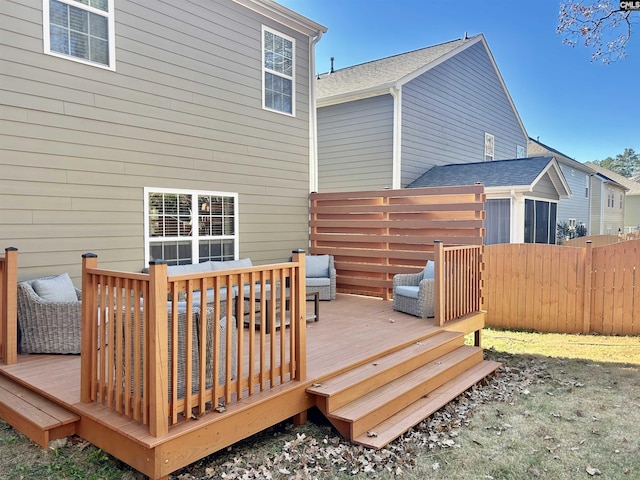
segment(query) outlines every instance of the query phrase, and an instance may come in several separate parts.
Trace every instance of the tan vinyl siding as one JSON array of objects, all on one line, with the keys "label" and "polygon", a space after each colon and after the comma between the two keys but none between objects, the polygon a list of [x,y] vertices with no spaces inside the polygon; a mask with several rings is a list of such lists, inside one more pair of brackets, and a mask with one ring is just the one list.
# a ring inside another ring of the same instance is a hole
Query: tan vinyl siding
[{"label": "tan vinyl siding", "polygon": [[[20,249],[20,278],[70,271],[77,284],[82,252],[96,252],[105,268],[136,270],[144,268],[143,187],[239,192],[240,256],[252,258],[255,263],[278,262],[289,258],[292,249],[308,246],[309,122],[309,38],[228,0],[196,0],[189,2],[116,1],[116,72],[109,71],[43,54],[41,0],[4,2],[0,35],[0,244]],[[296,117],[262,110],[261,51],[261,28],[263,24],[296,39]]]},{"label": "tan vinyl siding", "polygon": [[393,99],[390,94],[347,103],[318,108],[318,162],[319,192],[353,191],[379,189],[392,186],[393,132]]}]

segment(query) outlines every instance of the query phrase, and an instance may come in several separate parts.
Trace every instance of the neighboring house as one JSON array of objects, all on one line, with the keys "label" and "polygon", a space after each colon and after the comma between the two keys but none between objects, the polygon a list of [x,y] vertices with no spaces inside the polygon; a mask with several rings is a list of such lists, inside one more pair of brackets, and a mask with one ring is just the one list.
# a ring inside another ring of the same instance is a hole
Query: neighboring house
[{"label": "neighboring house", "polygon": [[596,172],[587,165],[577,161],[557,150],[544,144],[536,139],[528,138],[528,154],[532,157],[540,156],[544,157],[553,156],[557,160],[572,193],[570,197],[560,199],[557,214],[557,223],[565,222],[571,227],[575,228],[581,225],[585,226],[588,236],[591,231],[590,225],[591,211],[591,176]]},{"label": "neighboring house", "polygon": [[317,79],[318,165],[317,190],[322,192],[406,187],[432,166],[526,157],[527,134],[483,35],[465,38],[323,74]]},{"label": "neighboring house", "polygon": [[218,0],[176,2],[94,0],[90,3],[71,0],[18,0],[2,3],[0,30],[0,114],[3,124],[0,146],[0,244],[19,248],[22,279],[69,271],[78,283],[82,252],[95,252],[106,269],[141,270],[151,258],[163,258],[173,264],[250,257],[258,263],[278,262],[290,257],[291,249],[308,246],[308,199],[310,180],[310,154],[314,148],[314,46],[326,28],[269,0]]},{"label": "neighboring house", "polygon": [[593,184],[599,189],[599,198],[605,215],[594,220],[599,221],[600,234],[615,234],[621,231],[626,233],[640,228],[640,183],[591,162],[586,162],[588,166],[597,172],[597,177]]},{"label": "neighboring house", "polygon": [[558,203],[561,198],[568,198],[571,192],[558,163],[554,157],[538,157],[464,164],[455,164],[433,167],[415,181],[408,185],[409,188],[463,185],[478,183],[484,184],[486,193],[485,244],[508,243],[536,243],[555,244]]}]

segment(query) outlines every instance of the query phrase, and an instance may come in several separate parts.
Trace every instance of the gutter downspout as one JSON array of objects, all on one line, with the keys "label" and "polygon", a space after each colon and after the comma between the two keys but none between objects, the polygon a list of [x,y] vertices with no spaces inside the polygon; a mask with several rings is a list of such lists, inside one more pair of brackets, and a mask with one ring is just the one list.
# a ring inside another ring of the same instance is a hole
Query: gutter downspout
[{"label": "gutter downspout", "polygon": [[309,172],[309,192],[318,192],[318,156],[317,133],[317,121],[316,92],[315,53],[315,45],[322,39],[323,32],[319,30],[309,45],[309,63],[310,67],[309,84]]},{"label": "gutter downspout", "polygon": [[401,181],[401,176],[402,172],[401,165],[401,150],[402,116],[402,90],[397,86],[392,86],[389,91],[394,100],[393,130],[392,163],[392,188],[397,189],[402,188]]}]

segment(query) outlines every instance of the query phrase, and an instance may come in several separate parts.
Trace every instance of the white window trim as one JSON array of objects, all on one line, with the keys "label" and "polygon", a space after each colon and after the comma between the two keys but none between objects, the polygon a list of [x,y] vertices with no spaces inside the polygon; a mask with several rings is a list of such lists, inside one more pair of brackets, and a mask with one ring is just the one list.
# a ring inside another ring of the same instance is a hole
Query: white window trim
[{"label": "white window trim", "polygon": [[108,21],[109,47],[109,65],[105,65],[70,55],[65,54],[51,50],[50,39],[50,19],[49,0],[43,0],[43,31],[44,53],[49,55],[100,68],[113,71],[116,71],[115,50],[115,21],[114,0],[108,0],[108,12],[83,4],[73,0],[57,0],[57,1],[94,13],[107,17]]},{"label": "white window trim", "polygon": [[[484,156],[483,161],[490,161],[495,159],[495,138],[492,134],[485,132],[484,137]],[[489,145],[491,146],[491,150],[489,152]],[[487,157],[491,157],[488,160]]]},{"label": "white window trim", "polygon": [[[296,113],[296,43],[295,38],[289,36],[263,25],[261,32],[261,51],[262,101],[262,108],[265,110],[293,117],[295,117]],[[292,75],[291,77],[276,71],[265,68],[265,44],[264,39],[266,31],[292,42]],[[265,83],[265,71],[292,81],[292,109],[291,113],[270,108],[266,106]]]},{"label": "white window trim", "polygon": [[525,158],[526,156],[526,151],[524,146],[516,144],[516,158]]},{"label": "white window trim", "polygon": [[[199,195],[233,197],[235,205],[234,216],[234,229],[235,235],[218,236],[218,238],[225,239],[234,239],[234,258],[237,259],[239,255],[239,215],[238,192],[224,192],[200,190],[182,189],[162,188],[144,187],[144,243],[145,265],[148,266],[150,260],[150,247],[151,239],[149,235],[149,193],[156,193],[187,194],[197,197]],[[194,230],[195,234],[191,237],[192,247],[192,252],[198,252],[198,243],[201,238],[195,228]],[[199,263],[199,255],[192,255],[192,263]],[[165,240],[170,240],[174,237],[161,237]],[[184,236],[179,238],[183,240],[187,240]],[[194,204],[197,204],[197,199]]]}]

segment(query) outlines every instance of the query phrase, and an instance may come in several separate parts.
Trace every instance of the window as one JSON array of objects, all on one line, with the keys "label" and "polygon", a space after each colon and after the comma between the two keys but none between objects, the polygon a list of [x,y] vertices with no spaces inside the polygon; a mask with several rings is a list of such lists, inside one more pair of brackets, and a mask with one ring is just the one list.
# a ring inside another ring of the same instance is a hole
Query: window
[{"label": "window", "polygon": [[610,189],[608,189],[607,194],[607,207],[612,208],[614,208],[615,198],[613,191]]},{"label": "window", "polygon": [[619,206],[619,208],[622,209],[623,207],[623,202],[624,196],[621,192],[619,199],[620,199]]},{"label": "window", "polygon": [[238,235],[237,194],[199,191],[182,191],[166,189],[153,189],[145,188],[145,258],[147,263],[152,259],[163,259],[170,265],[192,264],[210,260],[234,260],[238,255]]},{"label": "window", "polygon": [[53,55],[108,69],[115,70],[114,11],[113,0],[43,0],[44,53]]},{"label": "window", "polygon": [[545,201],[525,199],[525,214],[524,237],[524,243],[556,244],[556,238],[557,203]]},{"label": "window", "polygon": [[295,40],[263,26],[263,108],[287,114],[294,115],[295,89],[294,79],[295,71]]},{"label": "window", "polygon": [[494,158],[494,136],[488,133],[485,133],[485,156],[484,160],[493,160]]},{"label": "window", "polygon": [[485,203],[485,210],[486,214],[484,223],[486,232],[484,240],[485,245],[508,243],[510,242],[511,218],[511,203],[510,199],[487,199]]},{"label": "window", "polygon": [[589,184],[590,178],[591,177],[587,176],[585,178],[585,198],[589,198]]},{"label": "window", "polygon": [[525,156],[525,148],[522,146],[521,145],[517,145],[516,148],[516,158],[524,158]]}]

